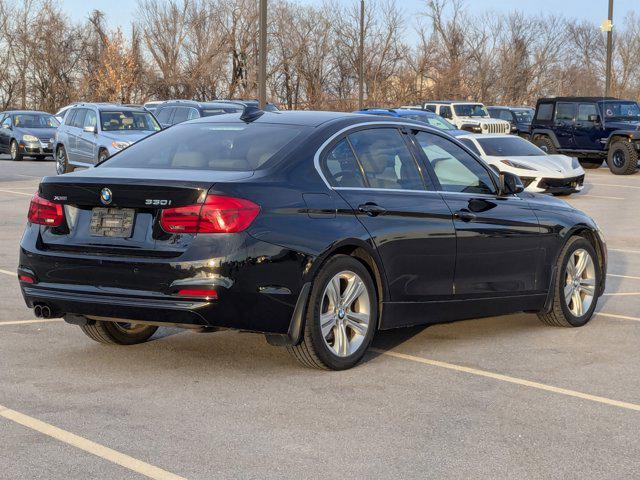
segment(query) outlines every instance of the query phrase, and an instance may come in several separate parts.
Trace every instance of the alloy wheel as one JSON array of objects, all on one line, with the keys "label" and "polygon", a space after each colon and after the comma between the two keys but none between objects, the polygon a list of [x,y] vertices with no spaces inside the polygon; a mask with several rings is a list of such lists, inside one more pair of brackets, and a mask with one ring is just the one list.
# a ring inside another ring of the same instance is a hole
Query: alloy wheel
[{"label": "alloy wheel", "polygon": [[624,167],[625,161],[626,160],[624,152],[621,150],[616,150],[613,154],[612,160],[615,167],[620,168]]},{"label": "alloy wheel", "polygon": [[356,352],[366,337],[370,325],[371,309],[370,297],[364,282],[357,274],[351,271],[342,271],[331,278],[324,290],[322,300],[320,318],[320,323],[323,340],[328,348],[336,355],[340,357],[346,357]]},{"label": "alloy wheel", "polygon": [[60,175],[65,173],[66,167],[66,160],[64,151],[61,147],[57,152],[56,157],[56,172]]},{"label": "alloy wheel", "polygon": [[17,149],[17,143],[14,141],[11,142],[10,151],[10,155],[12,160],[15,160],[17,157],[18,152]]},{"label": "alloy wheel", "polygon": [[566,266],[564,293],[565,302],[570,312],[576,317],[582,317],[589,309],[593,301],[595,295],[596,281],[596,272],[594,263],[590,254],[585,249],[577,249],[571,255]]}]

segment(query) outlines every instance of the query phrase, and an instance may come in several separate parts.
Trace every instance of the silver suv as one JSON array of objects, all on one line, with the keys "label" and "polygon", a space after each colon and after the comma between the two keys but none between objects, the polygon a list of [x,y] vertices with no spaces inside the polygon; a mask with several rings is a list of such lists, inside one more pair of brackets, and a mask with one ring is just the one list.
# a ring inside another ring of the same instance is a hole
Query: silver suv
[{"label": "silver suv", "polygon": [[154,116],[145,109],[106,103],[82,103],[74,105],[66,112],[62,123],[58,128],[55,136],[53,149],[56,161],[56,170],[58,174],[71,172],[77,167],[91,167],[132,144],[161,129]]}]

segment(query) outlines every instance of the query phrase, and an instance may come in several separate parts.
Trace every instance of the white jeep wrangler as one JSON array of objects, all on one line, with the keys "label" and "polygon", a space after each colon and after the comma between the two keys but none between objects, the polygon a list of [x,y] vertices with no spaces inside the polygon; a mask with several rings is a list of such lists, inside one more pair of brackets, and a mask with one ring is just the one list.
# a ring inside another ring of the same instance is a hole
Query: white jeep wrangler
[{"label": "white jeep wrangler", "polygon": [[481,134],[507,134],[511,132],[511,124],[504,120],[491,118],[483,103],[471,102],[439,101],[426,102],[423,107],[425,110],[429,110],[439,115],[453,123],[458,129]]}]

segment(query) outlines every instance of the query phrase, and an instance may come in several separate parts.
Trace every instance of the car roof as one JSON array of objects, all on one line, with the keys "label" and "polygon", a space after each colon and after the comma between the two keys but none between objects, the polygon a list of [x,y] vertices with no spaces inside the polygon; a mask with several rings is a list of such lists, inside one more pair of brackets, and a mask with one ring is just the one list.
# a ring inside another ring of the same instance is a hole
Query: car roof
[{"label": "car roof", "polygon": [[534,107],[524,106],[506,106],[494,105],[492,106],[488,106],[485,108],[490,109],[498,109],[517,110],[532,110],[536,109]]},{"label": "car roof", "polygon": [[181,106],[191,106],[201,108],[220,107],[220,108],[224,107],[235,106],[240,109],[241,109],[245,106],[240,103],[227,102],[223,101],[211,101],[203,102],[191,100],[169,100],[161,103],[158,107]]},{"label": "car roof", "polygon": [[145,109],[141,106],[137,107],[126,106],[121,104],[111,103],[103,102],[105,103],[97,102],[94,103],[90,102],[84,102],[80,103],[72,104],[71,108],[75,108],[92,107],[96,108],[100,111],[118,110],[123,111],[142,111]]},{"label": "car roof", "polygon": [[562,102],[596,102],[608,100],[619,100],[618,98],[601,96],[599,97],[577,97],[552,97],[540,98],[537,103],[549,103],[561,101]]},{"label": "car roof", "polygon": [[52,115],[49,113],[44,111],[30,110],[8,110],[6,111],[0,112],[0,113],[5,114],[39,114]]},{"label": "car roof", "polygon": [[[294,110],[290,111],[284,111],[270,112],[266,111],[250,123],[278,124],[316,127],[325,124],[336,121],[347,121],[351,120],[351,124],[373,122],[378,123],[382,121],[392,123],[398,122],[403,123],[411,123],[421,127],[426,125],[422,122],[396,117],[388,116],[382,117],[378,115],[329,111],[305,111]],[[184,123],[227,123],[236,121],[240,121],[241,114],[237,113],[210,117],[202,117]]]},{"label": "car roof", "polygon": [[427,101],[423,103],[428,104],[441,104],[445,105],[458,104],[472,104],[470,105],[482,104],[482,102],[465,101],[445,100],[443,101]]}]

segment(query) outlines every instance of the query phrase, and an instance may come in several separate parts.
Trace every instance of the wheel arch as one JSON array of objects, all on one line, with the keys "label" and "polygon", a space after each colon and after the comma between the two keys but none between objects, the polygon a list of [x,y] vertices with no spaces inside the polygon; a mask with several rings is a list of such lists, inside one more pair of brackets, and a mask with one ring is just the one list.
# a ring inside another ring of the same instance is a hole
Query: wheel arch
[{"label": "wheel arch", "polygon": [[627,141],[631,142],[636,141],[640,141],[640,132],[635,131],[617,130],[611,133],[608,137],[606,147],[609,148],[614,142],[619,141]]},{"label": "wheel arch", "polygon": [[378,299],[378,323],[377,327],[379,328],[382,315],[383,304],[388,298],[388,287],[382,262],[374,246],[360,239],[346,239],[333,245],[320,255],[316,259],[306,273],[304,282],[311,281],[326,262],[335,255],[348,255],[360,261],[370,274],[374,282]]},{"label": "wheel arch", "polygon": [[533,129],[530,134],[532,142],[539,138],[544,137],[548,137],[553,143],[556,149],[561,147],[554,131],[549,129]]}]

